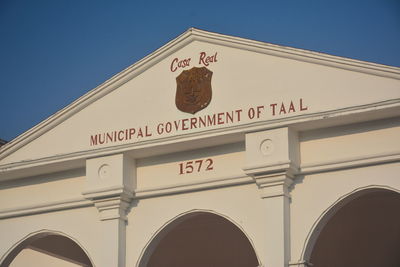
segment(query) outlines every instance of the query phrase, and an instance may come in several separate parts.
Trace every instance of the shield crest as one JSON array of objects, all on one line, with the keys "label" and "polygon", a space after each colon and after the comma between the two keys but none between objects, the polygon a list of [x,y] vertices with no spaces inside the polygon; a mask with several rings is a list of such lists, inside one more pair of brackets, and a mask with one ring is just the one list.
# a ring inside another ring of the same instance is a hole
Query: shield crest
[{"label": "shield crest", "polygon": [[184,70],[176,79],[177,83],[176,98],[175,97],[176,107],[183,112],[194,114],[199,111],[207,107],[211,100],[212,96],[211,79],[213,73],[205,67],[194,67],[189,70]]}]

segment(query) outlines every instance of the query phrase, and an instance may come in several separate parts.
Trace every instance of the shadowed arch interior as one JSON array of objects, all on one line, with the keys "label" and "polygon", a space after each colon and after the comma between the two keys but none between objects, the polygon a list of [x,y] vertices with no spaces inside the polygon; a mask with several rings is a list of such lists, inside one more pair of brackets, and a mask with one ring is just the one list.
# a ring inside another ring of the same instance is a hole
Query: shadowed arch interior
[{"label": "shadowed arch interior", "polygon": [[54,257],[65,260],[69,262],[74,263],[80,266],[91,267],[93,266],[89,258],[85,252],[76,242],[69,238],[65,236],[52,233],[39,233],[27,238],[21,242],[10,252],[0,266],[3,267],[10,266],[21,251],[25,249],[29,249],[43,253],[48,255]]},{"label": "shadowed arch interior", "polygon": [[148,255],[145,256],[146,259],[141,262],[140,267],[154,267],[158,266],[169,267],[184,267],[188,266],[195,267],[214,266],[245,267],[255,267],[259,265],[255,252],[251,244],[243,232],[233,223],[222,217],[211,213],[201,212],[197,212],[185,216],[174,223],[168,226],[159,233],[160,238],[156,238],[152,242],[153,249],[148,249]]},{"label": "shadowed arch interior", "polygon": [[313,267],[330,267],[334,266],[349,267],[396,267],[400,266],[400,194],[392,191],[380,189],[361,194],[339,209],[329,220],[323,228],[319,235],[313,248],[309,262],[313,264]]}]

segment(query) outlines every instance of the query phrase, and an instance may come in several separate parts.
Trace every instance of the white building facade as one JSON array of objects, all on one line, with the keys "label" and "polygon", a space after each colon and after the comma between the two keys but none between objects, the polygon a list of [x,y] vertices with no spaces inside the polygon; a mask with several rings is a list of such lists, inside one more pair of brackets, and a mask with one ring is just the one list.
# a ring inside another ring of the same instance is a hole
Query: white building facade
[{"label": "white building facade", "polygon": [[42,260],[51,266],[143,267],[148,266],[255,266],[273,267],[288,266],[400,266],[400,76],[400,68],[386,66],[191,29],[180,36],[99,86],[25,133],[0,148],[0,266],[25,266]]}]

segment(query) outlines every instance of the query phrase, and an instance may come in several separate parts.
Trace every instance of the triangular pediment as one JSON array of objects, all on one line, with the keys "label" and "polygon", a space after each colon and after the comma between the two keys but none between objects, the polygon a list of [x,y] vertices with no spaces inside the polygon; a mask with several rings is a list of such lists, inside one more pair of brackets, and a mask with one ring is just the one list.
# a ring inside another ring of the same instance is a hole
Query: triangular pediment
[{"label": "triangular pediment", "polygon": [[[244,132],[269,125],[285,125],[321,119],[325,116],[338,116],[349,113],[396,107],[400,106],[400,70],[394,67],[390,67],[285,47],[193,29],[189,30],[142,60],[133,65],[91,91],[70,105],[17,138],[0,149],[0,167],[8,168],[15,165],[49,160],[86,157],[100,153],[109,153],[113,149],[126,150],[166,143],[177,142],[182,138],[197,139],[225,133]],[[177,78],[183,71],[187,71],[193,68],[205,68],[213,74],[210,83],[212,92],[207,105],[194,112],[184,112],[176,106]]]}]

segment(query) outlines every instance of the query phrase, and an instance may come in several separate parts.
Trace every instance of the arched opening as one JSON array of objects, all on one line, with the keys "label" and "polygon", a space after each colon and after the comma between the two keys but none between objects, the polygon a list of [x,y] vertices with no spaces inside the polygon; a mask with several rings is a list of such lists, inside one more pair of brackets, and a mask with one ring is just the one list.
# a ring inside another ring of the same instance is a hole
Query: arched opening
[{"label": "arched opening", "polygon": [[320,220],[324,225],[317,227],[315,231],[319,228],[321,229],[312,249],[308,261],[315,267],[330,267],[334,266],[349,267],[396,267],[400,266],[400,194],[389,190],[377,189],[372,190],[370,189],[357,193],[356,196],[351,196],[337,204],[338,209],[333,208],[333,214],[327,214],[329,220]]},{"label": "arched opening", "polygon": [[163,229],[152,241],[146,250],[139,266],[144,267],[154,267],[158,266],[169,267],[202,267],[206,266],[255,267],[259,265],[257,257],[253,247],[244,233],[234,224],[221,216],[206,212],[195,212],[186,215],[176,220]]},{"label": "arched opening", "polygon": [[74,241],[69,237],[59,234],[48,232],[41,232],[26,238],[16,245],[1,263],[1,267],[43,266],[44,267],[56,266],[61,267],[71,267],[78,266],[91,267],[93,266],[85,251]]}]

